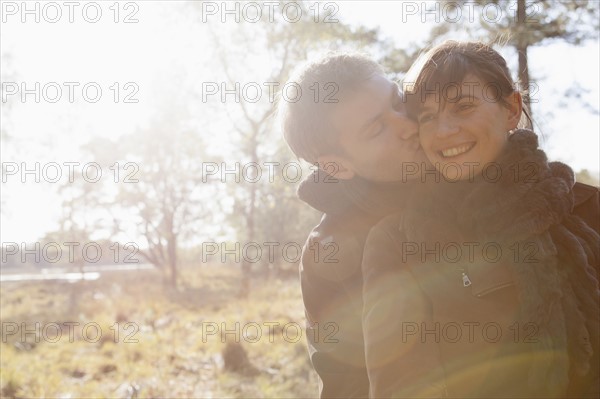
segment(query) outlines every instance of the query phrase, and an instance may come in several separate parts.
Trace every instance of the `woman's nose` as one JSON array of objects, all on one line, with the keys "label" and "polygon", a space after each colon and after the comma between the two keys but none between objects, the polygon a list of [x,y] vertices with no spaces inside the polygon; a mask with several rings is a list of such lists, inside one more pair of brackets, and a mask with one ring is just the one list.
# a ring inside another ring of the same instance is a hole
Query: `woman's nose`
[{"label": "woman's nose", "polygon": [[446,137],[450,136],[459,132],[459,123],[457,119],[450,116],[444,116],[440,115],[439,119],[437,133],[436,131],[438,137]]}]

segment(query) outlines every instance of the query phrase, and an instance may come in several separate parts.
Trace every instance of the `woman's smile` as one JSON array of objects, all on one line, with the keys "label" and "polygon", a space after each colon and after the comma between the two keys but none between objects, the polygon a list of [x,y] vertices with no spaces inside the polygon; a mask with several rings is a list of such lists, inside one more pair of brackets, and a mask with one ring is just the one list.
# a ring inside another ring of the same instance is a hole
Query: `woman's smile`
[{"label": "woman's smile", "polygon": [[457,157],[470,151],[475,146],[476,142],[467,143],[456,145],[449,146],[445,148],[438,151],[438,153],[441,157],[446,159],[451,158]]}]

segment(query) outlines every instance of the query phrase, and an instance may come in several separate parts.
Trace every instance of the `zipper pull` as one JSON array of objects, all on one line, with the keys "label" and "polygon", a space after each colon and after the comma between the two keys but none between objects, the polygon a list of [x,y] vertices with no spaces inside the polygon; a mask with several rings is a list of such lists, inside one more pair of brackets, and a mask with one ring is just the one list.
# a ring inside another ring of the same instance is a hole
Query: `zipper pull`
[{"label": "zipper pull", "polygon": [[462,272],[463,287],[467,287],[471,285],[472,283],[468,276],[465,272]]}]

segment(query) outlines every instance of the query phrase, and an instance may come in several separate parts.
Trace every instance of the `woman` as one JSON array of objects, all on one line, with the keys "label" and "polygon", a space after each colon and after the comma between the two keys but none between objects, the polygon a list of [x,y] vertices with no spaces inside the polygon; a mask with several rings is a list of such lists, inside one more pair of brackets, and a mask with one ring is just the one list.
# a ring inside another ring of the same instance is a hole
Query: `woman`
[{"label": "woman", "polygon": [[599,258],[599,234],[572,210],[583,201],[596,203],[585,215],[595,227],[599,221],[597,188],[576,189],[572,169],[561,163],[548,163],[533,131],[519,129],[523,112],[521,95],[516,91],[505,60],[490,47],[480,43],[462,43],[450,41],[431,49],[419,67],[408,100],[408,107],[419,122],[422,147],[437,172],[422,173],[425,182],[402,214],[386,218],[370,232],[363,259],[364,289],[363,320],[367,361],[372,397],[598,397],[598,351],[599,297],[597,273]]}]

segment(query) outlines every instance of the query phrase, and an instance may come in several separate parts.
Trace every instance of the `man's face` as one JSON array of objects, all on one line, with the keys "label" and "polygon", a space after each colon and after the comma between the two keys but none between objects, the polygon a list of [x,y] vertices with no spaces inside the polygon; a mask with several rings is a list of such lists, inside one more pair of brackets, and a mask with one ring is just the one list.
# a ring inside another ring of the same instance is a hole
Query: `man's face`
[{"label": "man's face", "polygon": [[406,172],[406,163],[416,163],[419,168],[422,162],[428,162],[420,146],[417,123],[408,118],[396,84],[382,76],[374,76],[352,92],[341,97],[330,116],[330,120],[338,136],[338,141],[342,151],[329,160],[335,163],[339,163],[341,168],[349,172],[340,178],[348,178],[357,175],[369,180],[383,182],[399,181],[410,178]]}]

